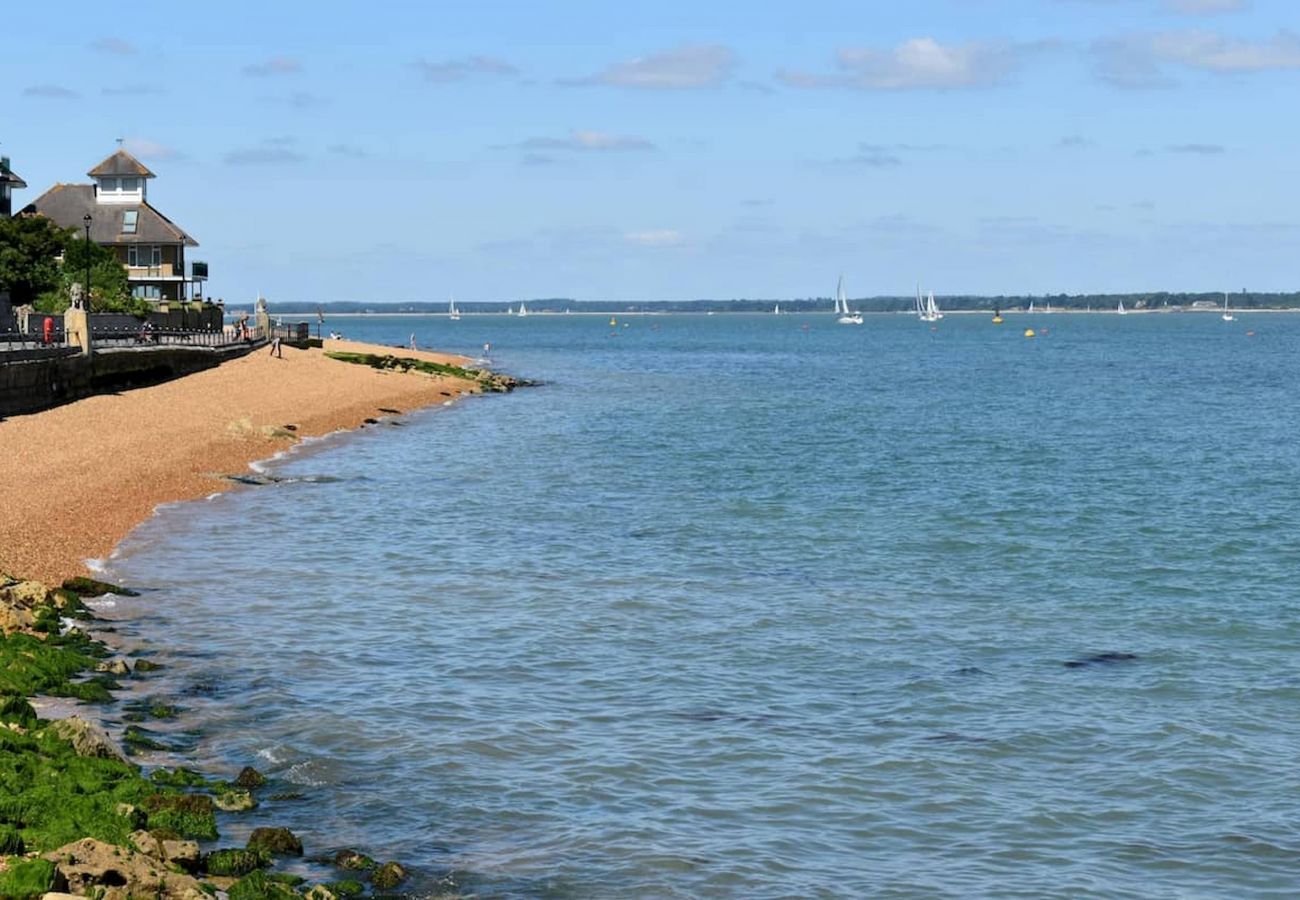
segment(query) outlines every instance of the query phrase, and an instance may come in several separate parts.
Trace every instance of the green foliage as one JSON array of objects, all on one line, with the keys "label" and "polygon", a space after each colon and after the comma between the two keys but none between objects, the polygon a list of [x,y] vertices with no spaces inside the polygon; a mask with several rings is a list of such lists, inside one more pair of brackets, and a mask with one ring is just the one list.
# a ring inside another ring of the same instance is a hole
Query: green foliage
[{"label": "green foliage", "polygon": [[0,220],[0,288],[9,291],[13,305],[31,304],[43,293],[57,289],[62,277],[57,258],[73,238],[72,229],[60,229],[50,220],[41,216],[24,216]]},{"label": "green foliage", "polygon": [[50,313],[61,313],[69,307],[71,286],[77,284],[84,288],[88,261],[90,266],[91,312],[120,312],[141,315],[146,314],[151,308],[147,301],[130,295],[126,271],[113,251],[96,243],[74,239],[67,242],[57,284],[39,294],[34,304],[38,311]]},{"label": "green foliage", "polygon": [[324,354],[329,358],[345,362],[364,365],[379,369],[392,369],[404,371],[414,370],[428,374],[444,375],[469,380],[477,380],[482,373],[478,371],[429,361],[385,355],[337,352],[329,352]]},{"label": "green foliage", "polygon": [[0,874],[0,896],[9,900],[34,900],[52,889],[55,879],[55,867],[52,862],[42,859],[12,861],[8,870]]},{"label": "green foliage", "polygon": [[55,642],[43,641],[31,635],[16,633],[11,635],[0,637],[0,693],[27,696],[38,694],[69,696],[79,696],[69,683],[69,679],[94,666],[95,660],[79,648],[60,646]]},{"label": "green foliage", "polygon": [[173,770],[161,769],[154,770],[150,775],[150,780],[155,784],[170,787],[203,787],[207,786],[207,780],[196,771],[184,767]]},{"label": "green foliage", "polygon": [[37,717],[34,709],[25,697],[14,695],[6,695],[0,698],[0,723],[11,724],[16,724],[26,728],[34,727],[37,723]]}]

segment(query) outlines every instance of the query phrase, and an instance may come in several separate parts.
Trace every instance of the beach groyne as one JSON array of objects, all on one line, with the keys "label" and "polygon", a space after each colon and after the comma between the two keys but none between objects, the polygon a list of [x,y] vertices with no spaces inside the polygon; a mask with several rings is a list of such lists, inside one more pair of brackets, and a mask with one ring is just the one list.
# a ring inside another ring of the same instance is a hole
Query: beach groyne
[{"label": "beach groyne", "polygon": [[0,368],[0,417],[31,413],[98,394],[150,385],[202,371],[247,354],[254,347],[250,344],[218,347],[196,346],[176,346],[106,349],[87,355],[74,348],[41,349],[7,352]]}]

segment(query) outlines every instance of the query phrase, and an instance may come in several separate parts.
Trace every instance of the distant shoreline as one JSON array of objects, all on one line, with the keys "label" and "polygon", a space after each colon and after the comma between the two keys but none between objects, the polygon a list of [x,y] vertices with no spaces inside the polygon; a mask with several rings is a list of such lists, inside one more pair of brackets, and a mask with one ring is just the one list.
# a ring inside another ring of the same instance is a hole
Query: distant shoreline
[{"label": "distant shoreline", "polygon": [[[605,311],[580,311],[564,312],[542,311],[530,312],[523,318],[567,318],[580,317],[593,318],[748,316],[775,316],[779,314],[754,310],[719,310],[697,311],[665,310],[636,310],[619,312]],[[999,310],[991,308],[942,310],[944,316],[993,315],[996,311],[1004,315],[1120,315],[1115,308],[1086,309],[1060,308],[1027,310],[1022,308],[1003,308]],[[447,312],[391,312],[369,311],[365,312],[326,312],[326,322],[333,318],[447,318]],[[1222,307],[1210,308],[1177,308],[1126,309],[1124,315],[1175,314],[1222,314]],[[1230,307],[1232,314],[1277,313],[1300,313],[1300,307]],[[827,309],[781,312],[779,317],[816,316],[834,316],[834,312]],[[461,312],[461,318],[521,318],[504,312]],[[896,316],[916,316],[912,310],[887,310],[883,311],[862,311],[862,315],[875,317]],[[272,318],[281,317],[316,318],[317,311],[272,311]],[[228,315],[236,314],[239,309],[230,309]]]}]

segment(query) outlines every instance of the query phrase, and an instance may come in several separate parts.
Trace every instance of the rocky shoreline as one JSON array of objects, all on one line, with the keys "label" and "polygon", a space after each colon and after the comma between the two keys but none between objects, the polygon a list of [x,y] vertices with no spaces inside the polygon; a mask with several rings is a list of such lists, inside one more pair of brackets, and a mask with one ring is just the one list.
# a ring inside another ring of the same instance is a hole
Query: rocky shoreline
[{"label": "rocky shoreline", "polygon": [[[125,680],[147,679],[161,667],[144,657],[125,658],[89,633],[96,619],[86,600],[107,594],[132,595],[126,588],[85,578],[70,579],[55,589],[38,582],[0,576],[0,842],[0,898],[7,900],[56,900],[68,896],[91,896],[106,900],[149,897],[164,900],[296,900],[344,900],[356,897],[399,897],[411,874],[399,861],[378,861],[355,849],[315,850],[315,871],[334,876],[312,879],[284,870],[284,862],[304,857],[305,849],[296,835],[258,813],[262,800],[293,799],[248,766],[229,779],[213,778],[186,767],[144,769],[133,761],[132,754],[162,748],[138,722],[176,715],[167,704],[138,703],[122,716],[130,723],[121,742],[112,739],[96,715],[40,720],[30,700],[38,696],[67,697],[89,704],[111,704]],[[243,847],[222,842],[219,825],[235,820],[254,826]]]}]

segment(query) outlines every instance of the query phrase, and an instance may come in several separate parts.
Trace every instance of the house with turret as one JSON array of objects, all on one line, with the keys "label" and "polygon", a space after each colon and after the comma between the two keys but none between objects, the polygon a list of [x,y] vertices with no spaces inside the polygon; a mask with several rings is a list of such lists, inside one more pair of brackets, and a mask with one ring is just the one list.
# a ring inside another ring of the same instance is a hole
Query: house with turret
[{"label": "house with turret", "polygon": [[143,163],[121,148],[87,172],[92,184],[56,184],[24,209],[22,213],[45,216],[61,227],[75,229],[80,234],[88,223],[90,239],[114,252],[126,270],[131,295],[160,305],[178,303],[197,298],[207,274],[205,263],[194,263],[187,274],[186,251],[199,245],[185,230],[151,204],[148,198],[149,182],[156,177]]}]

